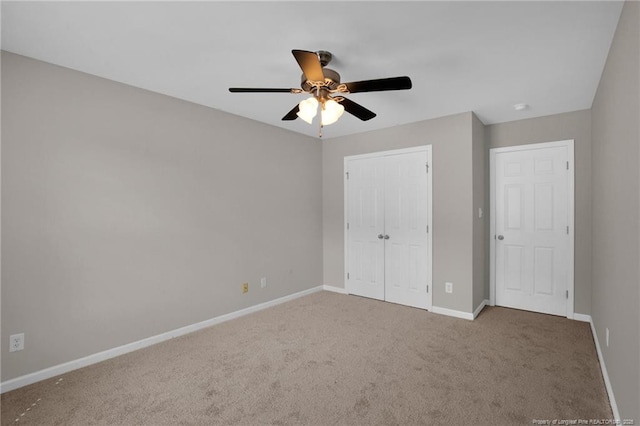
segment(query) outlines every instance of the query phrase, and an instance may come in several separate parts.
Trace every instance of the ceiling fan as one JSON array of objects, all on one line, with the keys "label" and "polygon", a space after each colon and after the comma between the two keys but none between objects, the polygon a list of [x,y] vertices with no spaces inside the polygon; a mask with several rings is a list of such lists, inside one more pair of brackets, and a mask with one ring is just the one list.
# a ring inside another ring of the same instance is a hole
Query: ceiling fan
[{"label": "ceiling fan", "polygon": [[332,54],[327,51],[312,52],[301,50],[292,50],[293,55],[302,70],[301,88],[228,88],[231,93],[290,93],[294,94],[309,93],[311,97],[302,101],[281,119],[286,121],[294,120],[298,117],[311,124],[319,108],[321,113],[320,127],[334,123],[345,111],[364,121],[374,118],[376,114],[368,109],[344,97],[343,94],[366,92],[400,90],[411,89],[412,85],[411,79],[407,76],[387,78],[344,83],[340,83],[340,75],[335,71],[325,67],[332,60]]}]

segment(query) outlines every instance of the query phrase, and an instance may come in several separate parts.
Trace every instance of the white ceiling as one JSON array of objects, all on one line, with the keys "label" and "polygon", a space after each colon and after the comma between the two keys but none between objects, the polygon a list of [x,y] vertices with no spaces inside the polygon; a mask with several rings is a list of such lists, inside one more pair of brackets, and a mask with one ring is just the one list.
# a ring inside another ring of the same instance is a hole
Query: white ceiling
[{"label": "white ceiling", "polygon": [[[523,2],[367,2],[286,1],[234,2],[3,2],[2,7],[2,49],[229,112],[315,137],[318,129],[299,120],[287,123],[280,120],[304,95],[278,94],[231,94],[227,87],[299,87],[301,72],[290,50],[329,50],[335,57],[329,67],[341,73],[342,82],[407,75],[413,80],[413,90],[354,94],[347,96],[379,115],[365,123],[346,113],[337,123],[323,129],[325,139],[474,110],[483,123],[488,124],[590,108],[623,4],[617,1]],[[513,104],[528,103],[531,108],[516,113]]]}]

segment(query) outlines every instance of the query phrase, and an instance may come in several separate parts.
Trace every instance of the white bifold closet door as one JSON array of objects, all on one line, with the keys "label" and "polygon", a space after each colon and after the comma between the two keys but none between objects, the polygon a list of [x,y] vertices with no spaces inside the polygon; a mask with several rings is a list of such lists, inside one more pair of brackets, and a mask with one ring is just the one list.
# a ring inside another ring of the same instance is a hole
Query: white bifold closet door
[{"label": "white bifold closet door", "polygon": [[429,286],[430,282],[429,218],[428,151],[422,151],[393,154],[389,153],[378,156],[352,157],[346,159],[347,221],[346,231],[347,263],[347,291],[353,294],[421,308],[430,308]]}]

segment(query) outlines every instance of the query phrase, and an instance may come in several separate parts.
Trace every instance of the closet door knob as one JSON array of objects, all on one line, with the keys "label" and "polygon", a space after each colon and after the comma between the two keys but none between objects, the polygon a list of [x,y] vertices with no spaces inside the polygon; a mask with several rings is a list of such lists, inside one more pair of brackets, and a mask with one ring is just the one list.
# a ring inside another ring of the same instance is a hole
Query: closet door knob
[{"label": "closet door knob", "polygon": [[504,240],[504,236],[502,235],[498,235],[497,238],[499,240]]},{"label": "closet door knob", "polygon": [[379,239],[383,239],[385,237],[381,234],[380,234],[376,237]]},{"label": "closet door knob", "polygon": [[385,235],[384,238],[386,240],[388,240],[390,238],[389,235]]}]

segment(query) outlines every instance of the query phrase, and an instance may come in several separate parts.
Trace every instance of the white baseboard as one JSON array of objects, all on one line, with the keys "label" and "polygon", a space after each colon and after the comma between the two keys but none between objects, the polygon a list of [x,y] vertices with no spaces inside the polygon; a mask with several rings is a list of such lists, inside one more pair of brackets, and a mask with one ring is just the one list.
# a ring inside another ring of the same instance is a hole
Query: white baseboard
[{"label": "white baseboard", "polygon": [[481,303],[475,310],[473,313],[464,312],[436,306],[432,306],[431,312],[435,313],[454,317],[464,319],[470,320],[474,320],[479,314],[485,306],[489,305],[489,300],[485,299]]},{"label": "white baseboard", "polygon": [[94,364],[177,337],[190,333],[271,307],[323,290],[325,286],[319,286],[299,292],[223,315],[207,320],[180,328],[124,345],[51,367],[31,373],[0,383],[0,393],[8,392],[33,383],[54,377],[64,373]]},{"label": "white baseboard", "polygon": [[346,289],[338,287],[328,285],[324,285],[322,286],[323,290],[337,293],[341,294],[345,294],[345,295],[349,294]]},{"label": "white baseboard", "polygon": [[485,306],[489,305],[489,301],[488,299],[484,299],[481,303],[476,309],[473,313],[473,319],[477,318],[477,317],[482,310],[483,310]]},{"label": "white baseboard", "polygon": [[434,305],[431,310],[431,312],[435,313],[449,316],[463,319],[472,320],[474,319],[474,314],[466,312],[454,310],[446,308],[439,307]]},{"label": "white baseboard", "polygon": [[574,313],[573,317],[572,319],[577,321],[584,322],[589,322],[589,324],[592,320],[590,315],[584,314]]},{"label": "white baseboard", "polygon": [[[614,419],[619,422],[621,421],[620,415],[615,398],[602,353],[595,327],[591,316],[586,314],[581,314],[575,313],[573,319],[578,321],[587,322],[590,324],[591,329],[596,348],[598,358],[610,403]],[[621,424],[620,422],[615,424]]]}]

